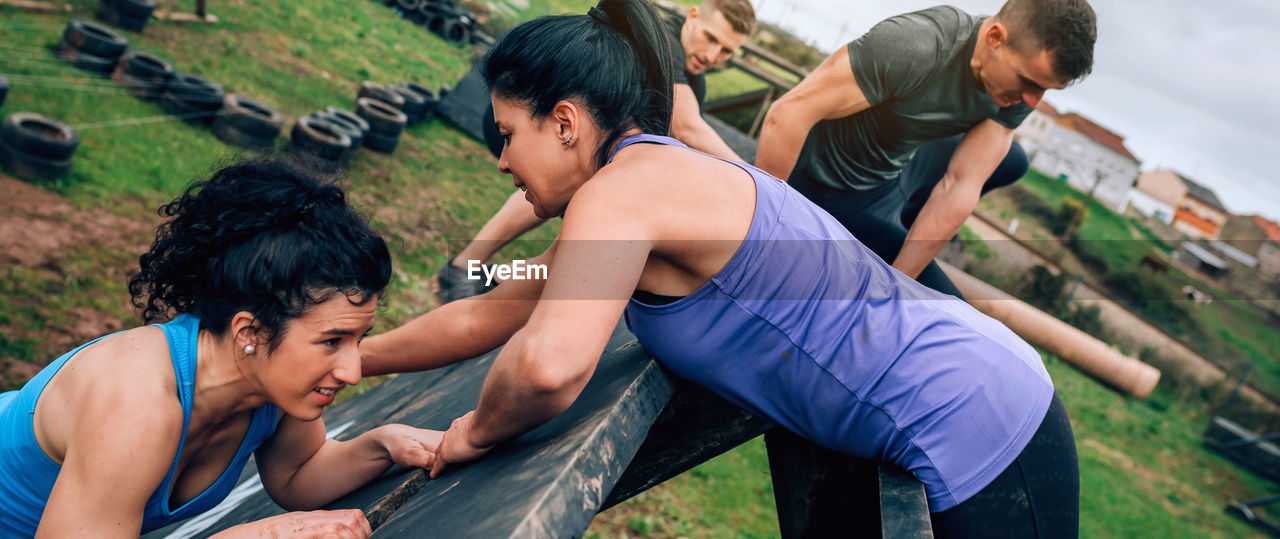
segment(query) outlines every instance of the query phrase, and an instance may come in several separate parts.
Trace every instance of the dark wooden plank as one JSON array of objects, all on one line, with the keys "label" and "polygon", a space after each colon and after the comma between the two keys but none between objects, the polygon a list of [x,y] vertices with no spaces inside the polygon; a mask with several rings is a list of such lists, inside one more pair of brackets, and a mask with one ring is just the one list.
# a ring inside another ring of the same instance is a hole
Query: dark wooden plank
[{"label": "dark wooden plank", "polygon": [[878,476],[881,536],[885,538],[928,538],[933,536],[927,497],[923,484],[917,479],[905,471],[893,465],[881,462],[877,466]]},{"label": "dark wooden plank", "polygon": [[680,379],[673,379],[675,388],[673,395],[650,429],[647,437],[600,509],[607,509],[727,451],[765,432],[772,424],[745,411],[704,388]]},{"label": "dark wooden plank", "polygon": [[441,99],[437,106],[436,112],[438,116],[477,140],[484,142],[483,126],[482,119],[490,102],[489,91],[478,69],[477,65],[473,65],[448,94]]},{"label": "dark wooden plank", "polygon": [[[562,495],[587,492],[580,486],[590,480],[603,490],[596,495],[602,499],[643,439],[648,427],[671,395],[668,378],[620,323],[610,340],[594,378],[570,410],[553,421],[498,449],[487,458],[442,477],[443,482],[470,472],[476,489],[483,491],[501,483],[505,488],[510,468],[528,469],[526,482],[558,486]],[[394,422],[442,430],[455,418],[475,407],[483,381],[499,349],[479,358],[434,371],[400,375],[325,412],[326,428],[344,430],[335,437],[345,440],[378,425]],[[474,504],[468,497],[439,496],[453,487],[430,481],[423,471],[393,468],[376,481],[332,504],[328,508],[361,508],[375,527],[391,521],[394,513],[419,493],[443,500],[444,513],[424,513],[420,518],[434,519],[429,514],[458,514]],[[186,537],[204,537],[235,525],[284,513],[262,490],[255,467],[247,466],[235,497],[229,500],[227,512],[214,512],[153,532],[147,537],[164,537],[181,530]],[[595,505],[568,516],[580,521],[583,531],[596,511]],[[576,460],[587,462],[577,475],[568,472]],[[500,472],[484,471],[495,464],[506,468]]]},{"label": "dark wooden plank", "polygon": [[[412,496],[374,535],[388,537],[414,536],[429,528],[432,535],[452,537],[564,537],[581,535],[646,435],[651,424],[670,397],[672,386],[666,374],[633,340],[607,353],[581,397],[565,412],[539,428],[495,449],[485,458],[425,484],[421,491]],[[462,406],[469,410],[475,403],[474,399]],[[470,383],[456,378],[450,384]]]},{"label": "dark wooden plank", "polygon": [[802,538],[839,536],[868,537],[880,534],[876,462],[847,456],[820,447],[785,429],[775,427],[765,435],[781,535],[785,538]]}]

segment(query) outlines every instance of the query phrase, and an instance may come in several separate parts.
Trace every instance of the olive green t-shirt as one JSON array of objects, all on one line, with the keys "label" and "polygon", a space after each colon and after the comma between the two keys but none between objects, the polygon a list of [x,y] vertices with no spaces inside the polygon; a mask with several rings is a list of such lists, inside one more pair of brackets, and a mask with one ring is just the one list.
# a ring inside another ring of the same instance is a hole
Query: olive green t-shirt
[{"label": "olive green t-shirt", "polygon": [[966,132],[988,117],[1011,129],[1016,128],[1032,110],[1024,103],[1002,108],[993,102],[969,66],[983,19],[946,5],[888,18],[848,45],[852,73],[872,107],[844,118],[820,121],[809,133],[791,177],[803,175],[831,188],[865,190],[896,179],[919,147],[928,141]]}]

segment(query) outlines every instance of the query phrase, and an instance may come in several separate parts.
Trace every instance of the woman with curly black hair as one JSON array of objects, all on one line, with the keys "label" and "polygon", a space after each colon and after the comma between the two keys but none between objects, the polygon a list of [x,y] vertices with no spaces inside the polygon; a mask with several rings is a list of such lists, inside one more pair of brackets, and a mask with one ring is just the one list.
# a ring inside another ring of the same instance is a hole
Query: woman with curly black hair
[{"label": "woman with curly black hair", "polygon": [[[295,510],[318,508],[376,477],[394,463],[410,467],[430,467],[442,433],[399,425],[381,426],[346,442],[327,440],[321,414],[344,386],[356,384],[362,375],[358,342],[371,329],[379,299],[392,274],[388,247],[346,201],[342,188],[289,161],[261,158],[227,166],[160,209],[168,219],[158,230],[153,246],[140,257],[141,269],[129,282],[129,290],[147,323],[170,320],[101,337],[55,360],[20,390],[0,394],[0,536],[133,536],[206,511],[226,497],[251,453],[255,456],[264,489],[283,507]],[[226,530],[230,534],[366,536],[371,531],[360,510],[289,513]]]}]

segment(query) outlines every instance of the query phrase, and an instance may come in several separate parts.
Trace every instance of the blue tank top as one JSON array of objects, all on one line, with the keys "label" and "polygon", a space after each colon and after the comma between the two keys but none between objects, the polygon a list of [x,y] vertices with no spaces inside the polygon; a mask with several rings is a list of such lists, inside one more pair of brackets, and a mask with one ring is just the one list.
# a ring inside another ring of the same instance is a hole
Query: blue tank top
[{"label": "blue tank top", "polygon": [[[931,512],[945,511],[969,498],[997,477],[1024,449],[1045,415],[1055,390],[1037,352],[997,321],[979,313],[962,300],[929,289],[892,268],[852,236],[839,222],[782,182],[753,167],[735,162],[753,177],[756,190],[755,210],[747,237],[722,270],[690,295],[666,305],[650,305],[632,297],[625,311],[626,322],[641,344],[675,375],[705,386],[749,411],[768,418],[822,446],[853,456],[891,462],[915,475],[926,486]],[[617,149],[639,142],[685,146],[667,137],[640,135],[625,139]]]},{"label": "blue tank top", "polygon": [[[35,534],[46,503],[61,467],[46,455],[36,441],[33,429],[33,419],[37,402],[44,387],[70,358],[100,337],[69,352],[47,366],[19,390],[0,393],[0,537],[28,537]],[[178,393],[183,409],[183,433],[173,462],[163,481],[146,502],[142,529],[144,533],[190,517],[214,507],[230,493],[249,456],[274,433],[278,417],[278,408],[271,403],[255,410],[245,437],[230,465],[212,485],[198,496],[174,510],[170,510],[168,497],[184,444],[192,408],[197,360],[197,342],[199,319],[190,315],[183,315],[160,326],[165,331],[178,383]]]}]

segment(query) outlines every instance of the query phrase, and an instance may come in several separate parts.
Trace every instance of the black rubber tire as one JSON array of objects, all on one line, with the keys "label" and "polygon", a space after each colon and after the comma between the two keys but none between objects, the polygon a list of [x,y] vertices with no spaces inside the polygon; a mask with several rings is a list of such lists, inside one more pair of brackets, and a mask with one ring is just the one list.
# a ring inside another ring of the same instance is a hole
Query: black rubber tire
[{"label": "black rubber tire", "polygon": [[428,30],[438,36],[443,37],[443,28],[445,23],[452,18],[450,14],[441,9],[437,9],[425,22],[424,25]]},{"label": "black rubber tire", "polygon": [[438,11],[436,5],[429,2],[424,2],[417,10],[412,18],[415,23],[425,26],[430,19],[436,15]]},{"label": "black rubber tire", "polygon": [[394,91],[404,99],[404,105],[400,108],[405,114],[407,118],[407,124],[412,125],[422,121],[426,115],[426,99],[414,91],[402,86],[390,86]]},{"label": "black rubber tire", "polygon": [[0,74],[0,106],[3,106],[6,97],[10,86],[8,79],[4,76]]},{"label": "black rubber tire", "polygon": [[185,101],[183,97],[165,91],[159,98],[159,103],[166,111],[184,121],[191,123],[209,125],[218,114],[218,109],[210,110],[199,106],[195,103]]},{"label": "black rubber tire", "polygon": [[121,18],[149,19],[156,8],[157,4],[155,0],[113,0],[115,5],[115,10]]},{"label": "black rubber tire", "polygon": [[350,145],[343,159],[344,163],[350,162],[354,155],[363,145],[364,133],[360,126],[342,117],[329,114],[323,111],[317,111],[310,116],[325,120],[344,132],[350,140]]},{"label": "black rubber tire", "polygon": [[371,129],[367,121],[353,112],[330,106],[322,111],[327,115],[337,117],[347,121],[359,127],[362,135]]},{"label": "black rubber tire", "polygon": [[115,23],[117,27],[137,33],[141,33],[150,19],[150,17],[129,17],[121,14],[117,16],[116,23]]},{"label": "black rubber tire", "polygon": [[235,146],[254,149],[266,149],[272,146],[276,136],[259,136],[247,133],[237,128],[225,120],[229,117],[220,115],[214,121],[212,125],[212,132],[222,141]]},{"label": "black rubber tire", "polygon": [[357,100],[355,110],[356,114],[367,121],[371,128],[366,134],[366,146],[368,146],[367,137],[375,133],[385,136],[396,137],[402,132],[407,122],[407,118],[403,112],[388,104],[368,97],[362,97]]},{"label": "black rubber tire", "polygon": [[152,82],[165,83],[174,77],[176,72],[172,64],[152,54],[143,51],[129,50],[120,57],[119,69],[130,75]]},{"label": "black rubber tire", "polygon": [[68,175],[72,166],[72,159],[54,160],[44,159],[17,151],[4,142],[0,140],[0,167],[17,177],[35,180],[54,179]]},{"label": "black rubber tire", "polygon": [[80,19],[72,19],[64,29],[63,40],[78,51],[104,58],[119,58],[126,50],[128,43],[127,39],[121,35],[102,25]]},{"label": "black rubber tire", "polygon": [[163,91],[163,87],[156,84],[128,74],[118,69],[112,75],[112,81],[125,90],[129,94],[141,99],[152,100],[158,99],[160,95]]},{"label": "black rubber tire", "polygon": [[299,118],[292,128],[291,135],[291,142],[293,146],[306,150],[325,160],[332,161],[339,161],[345,157],[352,145],[352,141],[343,128],[339,127],[327,120],[310,116]]},{"label": "black rubber tire", "polygon": [[416,11],[423,5],[423,0],[396,0],[395,4],[406,14],[412,12]]},{"label": "black rubber tire", "polygon": [[398,109],[402,110],[404,105],[404,99],[400,94],[395,91],[391,85],[374,83],[369,81],[362,82],[357,94],[357,98],[362,98],[369,97],[386,103]]},{"label": "black rubber tire", "polygon": [[95,9],[94,14],[95,18],[112,25],[117,25],[119,17],[116,11],[114,0],[100,0]]},{"label": "black rubber tire", "polygon": [[422,97],[424,101],[422,121],[434,119],[436,115],[436,110],[440,100],[439,96],[436,92],[425,86],[411,81],[401,83],[401,87],[413,92]]},{"label": "black rubber tire", "polygon": [[59,43],[58,49],[58,53],[60,57],[81,69],[104,75],[108,75],[116,68],[118,61],[116,58],[105,58],[96,56],[78,51],[64,41]]},{"label": "black rubber tire", "polygon": [[228,94],[223,103],[223,112],[219,115],[218,120],[230,124],[237,130],[254,137],[275,139],[280,133],[284,122],[284,116],[274,108],[265,103],[235,94]]},{"label": "black rubber tire", "polygon": [[393,153],[398,145],[400,135],[386,135],[375,132],[366,133],[363,143],[365,148],[382,153]]},{"label": "black rubber tire", "polygon": [[466,45],[470,43],[470,32],[469,25],[465,22],[458,18],[451,18],[444,22],[440,34],[448,42],[458,45]]},{"label": "black rubber tire", "polygon": [[193,107],[209,111],[215,111],[221,109],[225,98],[225,90],[218,84],[196,76],[184,73],[178,73],[168,81],[165,87],[165,93],[170,94]]},{"label": "black rubber tire", "polygon": [[48,160],[68,160],[75,152],[80,142],[80,137],[75,130],[63,122],[33,112],[15,112],[5,117],[0,129],[0,139],[17,152]]}]

